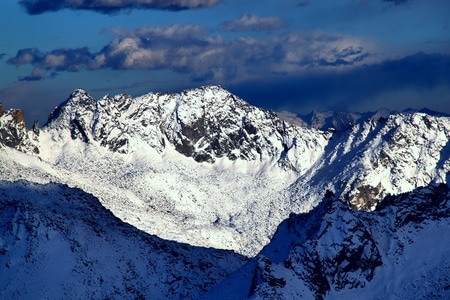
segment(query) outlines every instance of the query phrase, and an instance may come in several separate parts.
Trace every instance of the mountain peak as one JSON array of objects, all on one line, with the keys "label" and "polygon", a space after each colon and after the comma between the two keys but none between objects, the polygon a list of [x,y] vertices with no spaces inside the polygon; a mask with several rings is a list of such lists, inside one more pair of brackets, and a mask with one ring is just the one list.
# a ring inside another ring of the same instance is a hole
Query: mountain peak
[{"label": "mountain peak", "polygon": [[[72,139],[78,138],[86,142],[95,141],[115,152],[130,153],[143,142],[159,152],[163,152],[169,143],[180,153],[197,161],[214,163],[217,159],[225,157],[232,161],[240,159],[249,161],[262,160],[273,160],[278,161],[281,157],[284,164],[288,149],[292,148],[296,133],[294,128],[284,125],[274,112],[254,107],[220,86],[204,86],[199,88],[186,90],[175,94],[149,94],[135,98],[125,94],[112,97],[106,96],[96,102],[85,90],[77,89],[71,94],[68,100],[57,107],[49,118],[49,127],[59,131],[63,128],[69,129]],[[288,162],[288,168],[292,168]]]},{"label": "mountain peak", "polygon": [[95,100],[86,90],[82,89],[75,89],[71,94],[68,99],[68,102],[78,105],[85,104],[91,104],[96,101]]}]

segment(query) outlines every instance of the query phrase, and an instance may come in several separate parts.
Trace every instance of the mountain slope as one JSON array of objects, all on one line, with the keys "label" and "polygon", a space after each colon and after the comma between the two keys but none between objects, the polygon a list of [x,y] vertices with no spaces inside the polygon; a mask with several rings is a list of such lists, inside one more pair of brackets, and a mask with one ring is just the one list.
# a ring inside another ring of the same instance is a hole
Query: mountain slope
[{"label": "mountain slope", "polygon": [[[79,187],[99,197],[103,204],[120,218],[146,231],[159,236],[192,244],[230,249],[249,255],[255,254],[268,240],[277,224],[289,214],[289,204],[283,192],[299,173],[305,172],[320,156],[327,140],[327,134],[289,125],[280,121],[273,113],[253,107],[219,87],[206,87],[175,94],[149,94],[135,99],[122,95],[95,100],[83,90],[77,90],[51,114],[48,123],[39,131],[40,150],[39,159],[29,164],[46,170],[60,182]],[[17,158],[18,163],[27,162],[32,159]],[[252,228],[261,228],[260,234],[254,234]],[[274,218],[266,222],[270,215]],[[274,209],[282,205],[278,211]]]},{"label": "mountain slope", "polygon": [[196,298],[198,294],[236,269],[245,261],[242,256],[229,251],[200,248],[174,242],[166,241],[138,230],[116,218],[100,204],[96,198],[78,189],[74,189],[60,184],[41,185],[23,181],[13,183],[0,181],[0,264],[2,268],[0,275],[0,298],[11,299],[33,298],[37,295],[42,298],[96,299],[107,298],[133,299],[140,298],[166,298],[177,299]]},{"label": "mountain slope", "polygon": [[396,299],[442,299],[450,297],[450,239],[448,235],[450,216],[450,189],[447,185],[441,184],[417,189],[408,193],[395,196],[390,196],[383,200],[374,212],[368,212],[351,210],[329,192],[322,202],[309,213],[291,216],[280,225],[271,242],[254,258],[245,266],[205,294],[203,298],[210,299],[360,299],[369,296],[373,299],[385,298]]}]

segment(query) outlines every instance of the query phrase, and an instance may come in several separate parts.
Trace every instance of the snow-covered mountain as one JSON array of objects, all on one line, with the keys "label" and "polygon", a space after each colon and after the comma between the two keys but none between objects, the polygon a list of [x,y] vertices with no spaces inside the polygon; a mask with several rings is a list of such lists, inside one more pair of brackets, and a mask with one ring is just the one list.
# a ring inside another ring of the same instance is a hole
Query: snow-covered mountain
[{"label": "snow-covered mountain", "polygon": [[81,190],[57,183],[42,185],[24,181],[12,182],[0,181],[0,298],[5,299],[176,299],[195,299],[209,287],[224,278],[239,267],[247,260],[243,257],[230,251],[201,248],[164,240],[141,231],[123,222],[103,207],[97,199]]},{"label": "snow-covered mountain", "polygon": [[390,196],[383,200],[373,212],[352,210],[329,191],[323,201],[310,212],[291,216],[280,225],[270,244],[239,270],[203,295],[202,299],[381,299],[448,299],[450,295],[450,238],[448,238],[450,219],[450,189],[445,183],[417,189],[411,192],[395,196]]},{"label": "snow-covered mountain", "polygon": [[[220,87],[213,86],[191,90],[176,94],[149,94],[135,99],[122,95],[95,100],[83,90],[77,90],[63,103],[53,111],[47,124],[38,131],[39,155],[24,155],[6,148],[0,154],[6,162],[0,166],[2,179],[9,180],[20,178],[42,183],[57,181],[81,188],[97,196],[104,205],[120,218],[147,232],[166,238],[196,245],[232,249],[244,254],[253,255],[267,242],[277,226],[289,213],[289,200],[284,196],[287,186],[319,159],[329,137],[329,133],[293,126],[279,120],[275,114],[252,106]],[[11,173],[11,169],[22,170]]]},{"label": "snow-covered mountain", "polygon": [[[344,111],[319,111],[315,110],[308,114],[304,115],[300,114],[294,116],[298,119],[305,125],[302,126],[310,127],[322,130],[329,130],[333,131],[342,132],[347,130],[351,128],[355,125],[359,123],[363,122],[368,119],[372,119],[377,120],[385,118],[394,113],[386,109],[380,109],[379,111],[373,112],[360,113]],[[411,114],[417,111],[410,111]]]},{"label": "snow-covered mountain", "polygon": [[[36,148],[9,145],[3,139],[0,151],[0,179],[9,181],[23,179],[38,183],[61,182],[84,190],[98,197],[102,204],[122,220],[144,231],[164,238],[194,245],[234,250],[249,257],[255,255],[269,242],[277,227],[291,212],[299,213],[308,211],[319,203],[325,190],[330,190],[340,199],[356,209],[373,210],[382,197],[408,192],[431,183],[445,183],[450,172],[450,117],[414,111],[390,114],[384,110],[364,117],[358,113],[348,128],[324,131],[281,121],[275,113],[252,106],[219,86],[211,86],[170,94],[151,93],[134,99],[127,95],[107,96],[95,101],[85,90],[77,90],[51,113],[49,120],[42,128],[26,132],[18,145],[27,144]],[[336,115],[332,117],[336,124],[345,124],[349,117]],[[0,120],[12,120],[6,112]],[[2,129],[7,124],[22,124],[2,121]]]},{"label": "snow-covered mountain", "polygon": [[[0,232],[0,262],[8,269],[0,275],[4,298],[25,298],[36,293],[78,298],[195,298],[215,285],[204,297],[214,299],[230,296],[241,298],[362,298],[367,292],[378,297],[408,298],[414,294],[426,298],[449,297],[448,240],[450,163],[450,116],[426,111],[409,111],[393,113],[384,110],[366,114],[314,113],[302,122],[290,114],[281,115],[252,106],[219,86],[211,86],[170,94],[151,93],[134,99],[128,95],[107,96],[97,100],[81,89],[75,91],[51,113],[48,122],[41,128],[27,129],[22,111],[0,109]],[[232,250],[253,259],[240,268],[245,259],[236,253],[203,247]],[[418,287],[423,277],[424,287]]]}]

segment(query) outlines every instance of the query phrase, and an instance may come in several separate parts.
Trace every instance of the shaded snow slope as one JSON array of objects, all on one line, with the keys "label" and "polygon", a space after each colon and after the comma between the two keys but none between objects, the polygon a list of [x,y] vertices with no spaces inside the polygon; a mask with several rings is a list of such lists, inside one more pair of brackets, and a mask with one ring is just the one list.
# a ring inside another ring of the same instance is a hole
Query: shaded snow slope
[{"label": "shaded snow slope", "polygon": [[366,299],[448,299],[450,295],[450,238],[448,234],[450,221],[450,189],[447,185],[441,184],[417,189],[408,193],[385,198],[374,212],[368,212],[351,210],[329,192],[320,204],[308,213],[291,216],[280,225],[270,244],[246,265],[205,294],[203,299]]},{"label": "shaded snow slope", "polygon": [[209,287],[235,270],[245,261],[243,257],[230,251],[201,248],[175,242],[166,241],[143,232],[121,221],[103,207],[95,197],[80,190],[59,184],[40,185],[24,181],[10,182],[0,181],[0,298],[7,299],[56,298],[64,299],[138,299],[185,299],[195,298]]}]

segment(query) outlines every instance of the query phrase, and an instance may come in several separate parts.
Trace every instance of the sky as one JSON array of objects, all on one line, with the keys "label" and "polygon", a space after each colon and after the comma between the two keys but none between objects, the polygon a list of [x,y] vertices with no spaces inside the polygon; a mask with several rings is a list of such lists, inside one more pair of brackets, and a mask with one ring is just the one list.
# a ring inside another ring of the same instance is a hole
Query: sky
[{"label": "sky", "polygon": [[95,98],[125,93],[138,96],[151,92],[176,92],[205,85],[220,85],[253,105],[278,111],[283,110],[305,114],[313,110],[372,111],[382,108],[400,111],[409,108],[425,108],[450,113],[450,0],[139,0],[2,0],[0,6],[0,100],[5,108],[19,108],[24,110],[27,122],[37,120],[43,124],[54,107],[65,100],[75,88],[84,88]]}]

